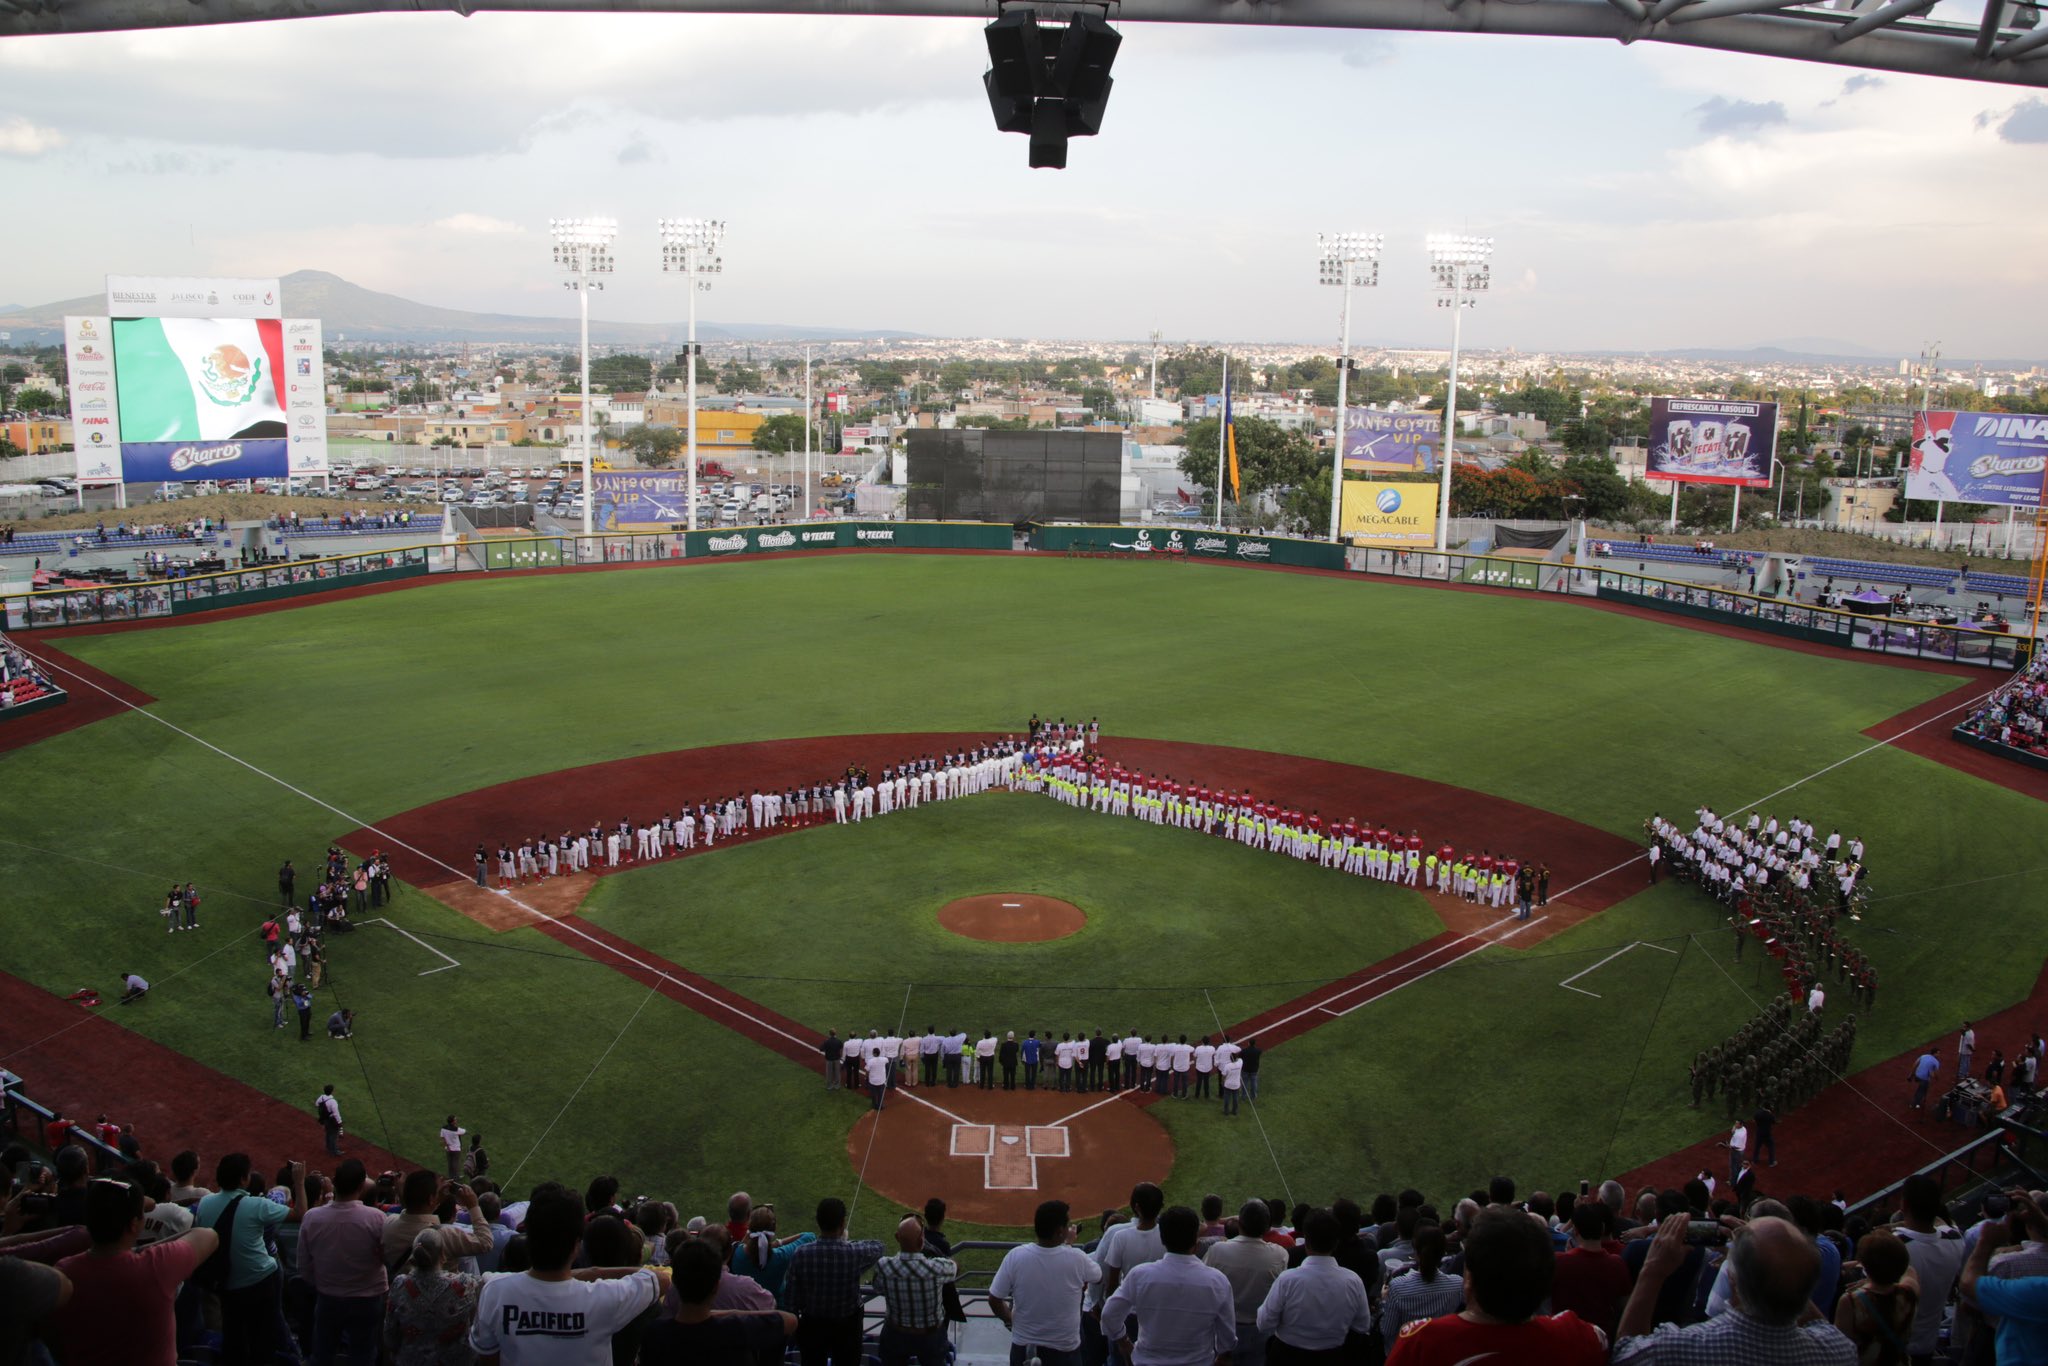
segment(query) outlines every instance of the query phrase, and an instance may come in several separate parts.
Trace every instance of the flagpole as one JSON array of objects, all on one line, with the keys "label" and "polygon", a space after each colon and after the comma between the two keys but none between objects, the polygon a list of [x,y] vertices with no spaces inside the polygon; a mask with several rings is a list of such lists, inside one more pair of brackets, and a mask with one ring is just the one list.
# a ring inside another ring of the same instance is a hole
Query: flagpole
[{"label": "flagpole", "polygon": [[1222,514],[1224,491],[1224,456],[1230,418],[1228,398],[1229,387],[1228,376],[1228,356],[1226,352],[1223,357],[1223,389],[1224,407],[1219,419],[1217,476],[1215,488],[1216,529],[1220,532],[1224,529]]}]

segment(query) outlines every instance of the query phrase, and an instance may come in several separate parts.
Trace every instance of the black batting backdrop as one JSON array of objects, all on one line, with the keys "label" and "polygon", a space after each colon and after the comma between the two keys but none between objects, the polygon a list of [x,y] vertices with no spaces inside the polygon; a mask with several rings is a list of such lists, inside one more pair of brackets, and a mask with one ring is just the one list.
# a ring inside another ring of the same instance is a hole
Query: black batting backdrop
[{"label": "black batting backdrop", "polygon": [[908,516],[914,520],[970,520],[1013,523],[1034,520],[1067,520],[1109,523],[1119,521],[1124,437],[1116,432],[944,430],[914,429],[907,434]]}]

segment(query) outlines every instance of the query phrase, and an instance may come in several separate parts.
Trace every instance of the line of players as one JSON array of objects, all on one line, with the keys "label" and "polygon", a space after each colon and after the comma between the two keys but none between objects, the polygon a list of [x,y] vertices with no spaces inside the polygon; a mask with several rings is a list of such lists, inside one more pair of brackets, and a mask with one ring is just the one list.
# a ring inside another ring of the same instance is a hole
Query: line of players
[{"label": "line of players", "polygon": [[1807,896],[1817,887],[1837,901],[1838,910],[1847,912],[1865,873],[1861,838],[1844,838],[1837,828],[1823,841],[1812,824],[1796,816],[1781,825],[1777,818],[1753,810],[1742,826],[1704,806],[1696,812],[1696,825],[1689,833],[1655,812],[1645,824],[1656,852],[1651,855],[1651,882],[1656,880],[1659,862],[1670,862],[1674,872],[1688,873],[1715,895],[1732,905],[1750,891],[1786,884]]},{"label": "line of players", "polygon": [[1326,823],[1318,811],[1305,811],[1242,792],[1230,792],[1129,770],[1097,753],[1070,750],[1029,754],[1015,784],[1022,790],[1043,793],[1077,808],[1196,831],[1374,880],[1437,891],[1498,909],[1513,904],[1524,917],[1532,904],[1548,904],[1548,866],[1488,853],[1461,855],[1448,842],[1426,853],[1422,836],[1348,818]]},{"label": "line of players", "polygon": [[[782,827],[799,827],[830,822],[845,824],[1013,784],[1028,746],[1013,737],[968,750],[927,756],[884,768],[874,778],[858,763],[831,780],[774,791],[760,791],[682,807],[645,823],[623,818],[610,828],[598,821],[582,832],[564,830],[557,838],[542,836],[499,844],[494,856],[484,843],[473,854],[477,886],[488,886],[494,868],[499,889],[587,870],[596,862],[610,869],[661,858]],[[1052,743],[1061,749],[1079,749],[1085,740],[1073,736]]]},{"label": "line of players", "polygon": [[1102,1031],[1065,1033],[1057,1040],[1032,1030],[1021,1041],[1012,1030],[1000,1041],[990,1029],[975,1041],[964,1031],[941,1034],[934,1024],[925,1035],[896,1036],[872,1029],[865,1038],[855,1032],[842,1041],[834,1032],[820,1047],[827,1066],[837,1063],[846,1089],[855,1089],[877,1059],[887,1066],[885,1086],[934,1087],[996,1089],[998,1074],[1004,1091],[1026,1089],[1038,1089],[1041,1070],[1045,1072],[1045,1089],[1061,1092],[1146,1091],[1178,1098],[1208,1098],[1214,1078],[1241,1079],[1249,1095],[1256,1099],[1260,1050],[1254,1037],[1240,1046],[1227,1033],[1190,1043],[1187,1034],[1150,1040],[1137,1033],[1107,1038]]}]

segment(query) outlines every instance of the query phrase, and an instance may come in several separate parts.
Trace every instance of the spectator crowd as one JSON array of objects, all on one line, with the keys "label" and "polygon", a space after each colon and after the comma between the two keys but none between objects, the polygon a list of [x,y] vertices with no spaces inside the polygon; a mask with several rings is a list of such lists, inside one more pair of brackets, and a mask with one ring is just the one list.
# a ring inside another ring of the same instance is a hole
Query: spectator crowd
[{"label": "spectator crowd", "polygon": [[2048,753],[2048,654],[2043,654],[1980,702],[1957,729],[1971,735],[2033,755]]}]

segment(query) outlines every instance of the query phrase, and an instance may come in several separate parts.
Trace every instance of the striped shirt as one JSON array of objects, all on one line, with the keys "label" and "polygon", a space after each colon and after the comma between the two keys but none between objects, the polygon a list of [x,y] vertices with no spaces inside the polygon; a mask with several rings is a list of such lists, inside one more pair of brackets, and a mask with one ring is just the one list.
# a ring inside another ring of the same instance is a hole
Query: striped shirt
[{"label": "striped shirt", "polygon": [[1440,1271],[1433,1281],[1424,1282],[1418,1270],[1409,1270],[1395,1276],[1388,1284],[1382,1302],[1379,1321],[1382,1340],[1390,1344],[1397,1339],[1405,1323],[1458,1312],[1464,1308],[1463,1277]]}]

